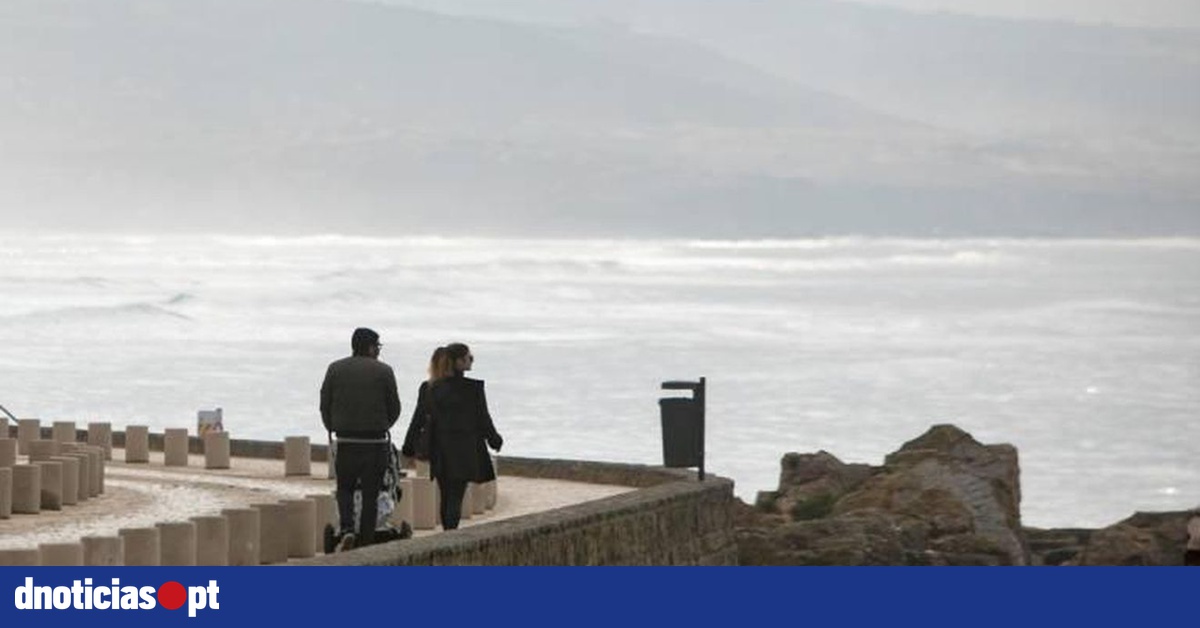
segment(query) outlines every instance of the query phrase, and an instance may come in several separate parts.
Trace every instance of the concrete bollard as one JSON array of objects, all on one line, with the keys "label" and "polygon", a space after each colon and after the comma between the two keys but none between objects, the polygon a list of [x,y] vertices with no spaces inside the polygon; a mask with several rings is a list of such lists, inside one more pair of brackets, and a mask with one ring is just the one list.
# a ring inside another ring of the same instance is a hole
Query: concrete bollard
[{"label": "concrete bollard", "polygon": [[45,460],[38,460],[30,463],[39,467],[41,472],[40,499],[40,506],[42,510],[62,510],[63,466],[61,462]]},{"label": "concrete bollard", "polygon": [[461,519],[465,521],[473,517],[474,494],[476,485],[473,483],[468,483],[464,492],[461,505],[460,505]]},{"label": "concrete bollard", "polygon": [[228,432],[222,431],[210,431],[205,434],[203,438],[206,469],[230,469],[230,437]]},{"label": "concrete bollard", "polygon": [[149,463],[149,430],[148,426],[140,425],[132,425],[125,428],[125,463]]},{"label": "concrete bollard", "polygon": [[89,464],[88,481],[88,491],[89,497],[98,497],[103,491],[104,463],[102,449],[85,446],[79,446],[78,451],[86,455]]},{"label": "concrete bollard", "polygon": [[413,508],[413,520],[411,524],[414,529],[423,530],[435,529],[439,517],[437,488],[436,481],[427,477],[412,478]]},{"label": "concrete bollard", "polygon": [[54,421],[52,424],[52,440],[61,443],[73,443],[77,442],[76,424],[72,421]]},{"label": "concrete bollard", "polygon": [[92,446],[101,447],[104,451],[106,461],[112,461],[112,430],[111,423],[105,422],[89,422],[87,430],[87,444]]},{"label": "concrete bollard", "polygon": [[259,539],[261,564],[270,564],[286,562],[288,557],[288,520],[286,508],[282,503],[263,503],[250,506],[260,512],[260,534]]},{"label": "concrete bollard", "polygon": [[493,510],[496,505],[498,493],[498,479],[487,482],[483,485],[486,498],[486,502],[485,506],[487,510]]},{"label": "concrete bollard", "polygon": [[472,507],[473,505],[473,514],[477,515],[484,514],[487,509],[487,490],[485,484],[475,484],[474,486]]},{"label": "concrete bollard", "polygon": [[52,543],[40,544],[38,548],[40,553],[42,566],[83,566],[83,546],[78,542],[73,543]]},{"label": "concrete bollard", "polygon": [[123,562],[125,566],[159,566],[161,562],[160,547],[160,532],[157,527],[150,528],[123,528],[118,531],[118,536],[122,538],[124,547]]},{"label": "concrete bollard", "polygon": [[309,436],[290,436],[285,438],[285,476],[311,475],[311,446]]},{"label": "concrete bollard", "polygon": [[203,566],[227,566],[229,561],[229,542],[228,519],[224,516],[196,516],[189,520],[195,524],[196,534],[196,565]]},{"label": "concrete bollard", "polygon": [[124,539],[119,536],[106,537],[102,536],[88,536],[81,539],[83,551],[83,565],[88,566],[123,566],[124,550]]},{"label": "concrete bollard", "polygon": [[294,499],[281,501],[286,510],[288,547],[287,558],[309,558],[314,556],[316,548],[317,540],[315,536],[317,515],[316,511],[317,505],[312,499]]},{"label": "concrete bollard", "polygon": [[428,461],[417,460],[415,464],[415,476],[420,477],[427,478],[431,477],[430,464]]},{"label": "concrete bollard", "polygon": [[67,455],[53,457],[51,460],[62,464],[62,494],[61,499],[64,506],[76,505],[79,500],[79,486],[80,474],[79,469],[80,461],[78,458]]},{"label": "concrete bollard", "polygon": [[400,501],[392,515],[392,521],[393,525],[399,526],[402,521],[407,522],[412,527],[414,520],[414,495],[413,479],[407,477],[400,480],[401,493],[401,497]]},{"label": "concrete bollard", "polygon": [[28,443],[34,440],[40,440],[40,419],[19,419],[17,436],[18,440],[18,452],[22,455],[28,455]]},{"label": "concrete bollard", "polygon": [[258,566],[261,562],[260,531],[261,516],[258,510],[251,508],[222,509],[221,514],[227,519],[229,544],[228,551],[228,566]]},{"label": "concrete bollard", "polygon": [[18,443],[17,439],[5,438],[0,438],[0,468],[9,467],[15,465],[17,461]]},{"label": "concrete bollard", "polygon": [[83,452],[66,452],[62,457],[70,457],[76,459],[78,463],[78,470],[77,485],[78,491],[77,496],[77,503],[83,502],[89,499],[91,495],[90,489],[91,483],[91,457]]},{"label": "concrete bollard", "polygon": [[31,464],[17,464],[10,468],[12,473],[12,514],[39,514],[41,509],[41,467]]},{"label": "concrete bollard", "polygon": [[159,532],[160,540],[160,560],[162,566],[195,566],[197,549],[196,536],[196,524],[191,521],[175,521],[171,522],[162,522],[155,525]]},{"label": "concrete bollard", "polygon": [[27,445],[28,456],[31,461],[47,460],[61,453],[62,446],[60,442],[52,440],[39,440],[30,441]]},{"label": "concrete bollard", "polygon": [[7,519],[11,517],[12,513],[12,471],[11,467],[0,467],[0,519]]},{"label": "concrete bollard", "polygon": [[14,549],[0,550],[0,566],[9,566],[18,567],[37,566],[41,566],[40,550],[36,548],[28,549]]},{"label": "concrete bollard", "polygon": [[164,431],[164,462],[165,466],[188,466],[188,432],[186,428],[166,428]]},{"label": "concrete bollard", "polygon": [[326,493],[307,495],[308,499],[312,500],[315,505],[315,524],[314,551],[319,553],[324,551],[323,543],[324,539],[324,532],[326,525],[332,525],[336,533],[338,529],[336,500],[333,495]]}]

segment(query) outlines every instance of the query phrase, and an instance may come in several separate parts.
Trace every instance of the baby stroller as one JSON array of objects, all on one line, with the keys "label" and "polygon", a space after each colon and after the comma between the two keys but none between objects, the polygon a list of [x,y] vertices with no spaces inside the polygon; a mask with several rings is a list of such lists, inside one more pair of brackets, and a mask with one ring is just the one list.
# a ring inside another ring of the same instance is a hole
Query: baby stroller
[{"label": "baby stroller", "polygon": [[[408,522],[401,521],[400,527],[393,526],[388,521],[400,502],[402,495],[401,479],[406,476],[401,466],[400,452],[392,442],[389,432],[387,445],[388,451],[388,459],[377,500],[377,523],[374,535],[374,543],[382,543],[412,537],[413,531]],[[324,531],[324,550],[326,554],[334,552],[341,541],[338,528],[331,524],[326,524]],[[356,489],[354,495],[354,530],[358,529],[361,516],[362,500],[362,489]],[[329,450],[329,461],[330,477],[335,479],[336,444],[330,435]]]}]

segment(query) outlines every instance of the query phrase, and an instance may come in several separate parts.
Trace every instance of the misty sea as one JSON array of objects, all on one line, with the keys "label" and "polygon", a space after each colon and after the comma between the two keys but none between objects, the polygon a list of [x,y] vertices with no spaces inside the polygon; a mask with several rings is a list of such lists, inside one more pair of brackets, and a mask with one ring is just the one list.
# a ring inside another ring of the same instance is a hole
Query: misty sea
[{"label": "misty sea", "polygon": [[776,488],[783,453],[829,451],[844,461],[880,464],[884,456],[937,423],[955,423],[985,443],[1012,443],[1020,451],[1023,523],[1041,526],[1107,526],[1139,510],[1177,510],[1200,505],[1200,240],[914,240],[851,238],[763,241],[426,239],[422,238],[31,235],[7,234],[0,249],[0,403],[20,417],[163,427],[194,426],[197,410],[221,407],[233,437],[268,439],[303,433],[325,442],[316,402],[327,362],[348,354],[351,329],[368,325],[383,334],[383,359],[395,366],[406,411],[393,434],[401,439],[429,353],[440,343],[466,341],[477,356],[474,376],[486,379],[491,409],[510,455],[661,463],[658,400],[661,380],[708,377],[708,470],[735,479],[737,495],[752,503],[757,491]]}]

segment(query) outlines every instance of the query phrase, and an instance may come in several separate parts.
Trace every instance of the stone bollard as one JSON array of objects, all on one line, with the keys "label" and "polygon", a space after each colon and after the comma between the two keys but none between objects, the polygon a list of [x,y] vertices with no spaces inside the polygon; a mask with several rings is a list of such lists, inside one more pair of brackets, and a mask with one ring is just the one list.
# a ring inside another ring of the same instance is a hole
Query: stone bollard
[{"label": "stone bollard", "polygon": [[431,477],[430,464],[428,461],[417,460],[415,464],[415,475],[419,477],[427,478]]},{"label": "stone bollard", "polygon": [[36,548],[28,549],[16,549],[0,550],[0,566],[24,567],[41,565],[40,550]]},{"label": "stone bollard", "polygon": [[392,515],[392,521],[393,525],[399,526],[401,521],[406,521],[411,527],[414,522],[414,497],[413,479],[408,477],[400,479],[401,495],[401,499]]},{"label": "stone bollard", "polygon": [[186,428],[166,428],[164,431],[164,462],[165,466],[188,466],[188,432]]},{"label": "stone bollard", "polygon": [[83,550],[83,565],[88,566],[123,566],[124,552],[124,539],[119,536],[106,537],[102,536],[88,536],[81,539]]},{"label": "stone bollard", "polygon": [[62,464],[62,505],[67,506],[78,504],[79,498],[79,487],[80,473],[79,469],[80,461],[78,458],[67,455],[53,457],[51,460]]},{"label": "stone bollard", "polygon": [[162,566],[195,566],[197,549],[196,536],[196,524],[191,521],[175,521],[171,522],[162,522],[155,525],[159,532],[160,538],[160,560]]},{"label": "stone bollard", "polygon": [[63,464],[59,462],[46,460],[38,460],[30,463],[39,467],[41,472],[40,497],[40,506],[42,510],[62,510],[63,474]]},{"label": "stone bollard", "polygon": [[149,463],[149,426],[139,425],[126,426],[124,443],[125,449],[125,463]]},{"label": "stone bollard", "polygon": [[101,447],[104,451],[106,461],[112,461],[112,432],[111,423],[105,422],[89,422],[87,432],[87,444],[92,446]]},{"label": "stone bollard", "polygon": [[423,530],[435,529],[439,517],[438,508],[438,491],[436,481],[427,477],[412,478],[413,508],[413,520],[411,524],[414,529]]},{"label": "stone bollard", "polygon": [[123,562],[125,566],[159,566],[161,562],[160,545],[160,532],[157,527],[151,528],[123,528],[118,531],[118,536],[122,538],[124,547]]},{"label": "stone bollard", "polygon": [[6,438],[0,438],[0,468],[9,467],[13,466],[17,462],[18,442],[16,439]]},{"label": "stone bollard", "polygon": [[34,440],[40,440],[40,419],[18,419],[18,450],[20,455],[28,455],[28,443]]},{"label": "stone bollard", "polygon": [[72,421],[54,421],[52,424],[52,440],[62,443],[73,443],[77,442],[76,424]]},{"label": "stone bollard", "polygon": [[91,495],[90,489],[91,483],[91,458],[87,453],[74,451],[63,454],[63,457],[68,457],[76,459],[78,463],[77,492],[77,503],[87,501]]},{"label": "stone bollard", "polygon": [[285,438],[285,476],[311,475],[311,448],[309,436],[291,436]]},{"label": "stone bollard", "polygon": [[260,531],[261,527],[260,523],[261,517],[259,510],[251,508],[222,509],[221,514],[227,519],[229,544],[228,549],[228,566],[258,566],[261,562]]},{"label": "stone bollard", "polygon": [[42,566],[83,566],[83,546],[78,542],[72,543],[52,543],[40,544],[38,548],[40,553]]},{"label": "stone bollard", "polygon": [[316,515],[315,522],[314,552],[323,552],[324,533],[326,525],[332,525],[336,534],[338,530],[336,500],[333,495],[327,493],[307,495],[307,497],[314,502]]},{"label": "stone bollard", "polygon": [[491,510],[495,508],[497,500],[498,490],[498,479],[487,482],[483,485],[486,498],[485,506],[487,510]]},{"label": "stone bollard", "polygon": [[11,517],[12,513],[12,471],[11,467],[0,467],[0,519],[7,519]]},{"label": "stone bollard", "polygon": [[41,467],[31,464],[17,464],[10,468],[12,473],[12,513],[17,514],[39,514],[41,509]]},{"label": "stone bollard", "polygon": [[473,505],[473,514],[477,515],[486,513],[487,507],[487,493],[486,484],[475,484],[474,489],[472,507]]},{"label": "stone bollard", "polygon": [[286,510],[288,547],[287,558],[309,558],[314,556],[317,542],[315,535],[317,515],[316,511],[317,503],[307,498],[281,501]]},{"label": "stone bollard", "polygon": [[286,508],[282,503],[263,503],[250,505],[260,513],[260,534],[259,539],[261,564],[270,564],[286,562],[288,558],[288,520]]},{"label": "stone bollard", "polygon": [[229,540],[228,519],[224,516],[196,516],[189,520],[195,524],[196,534],[196,565],[203,566],[226,566],[229,562]]},{"label": "stone bollard", "polygon": [[230,469],[230,437],[228,432],[222,431],[210,431],[203,436],[205,463],[205,469]]},{"label": "stone bollard", "polygon": [[62,443],[52,440],[39,440],[30,441],[27,445],[28,456],[31,461],[47,460],[60,454],[62,450]]},{"label": "stone bollard", "polygon": [[473,483],[468,483],[464,492],[461,504],[460,505],[461,519],[465,521],[473,517],[474,494],[476,485]]},{"label": "stone bollard", "polygon": [[103,492],[103,485],[104,463],[102,449],[80,445],[76,447],[76,451],[85,455],[89,464],[87,490],[89,497],[96,497]]}]

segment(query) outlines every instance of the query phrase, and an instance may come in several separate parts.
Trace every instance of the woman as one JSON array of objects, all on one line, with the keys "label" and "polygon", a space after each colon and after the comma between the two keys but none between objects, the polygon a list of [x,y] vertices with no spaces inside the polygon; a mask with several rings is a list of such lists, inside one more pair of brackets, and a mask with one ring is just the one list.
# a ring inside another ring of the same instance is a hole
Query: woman
[{"label": "woman", "polygon": [[444,531],[456,529],[460,523],[462,503],[468,482],[482,483],[494,480],[496,476],[487,450],[489,446],[498,453],[504,441],[496,430],[487,407],[483,381],[465,377],[464,373],[472,369],[474,358],[466,344],[455,343],[445,346],[445,358],[450,370],[450,374],[429,384],[427,397],[431,411],[431,474],[438,482],[441,500],[441,516]]},{"label": "woman", "polygon": [[430,460],[430,439],[429,422],[430,402],[428,393],[430,385],[434,382],[452,374],[451,364],[446,356],[446,347],[437,347],[431,356],[427,371],[428,379],[419,386],[418,399],[407,430],[401,450],[403,456],[427,462]]}]

